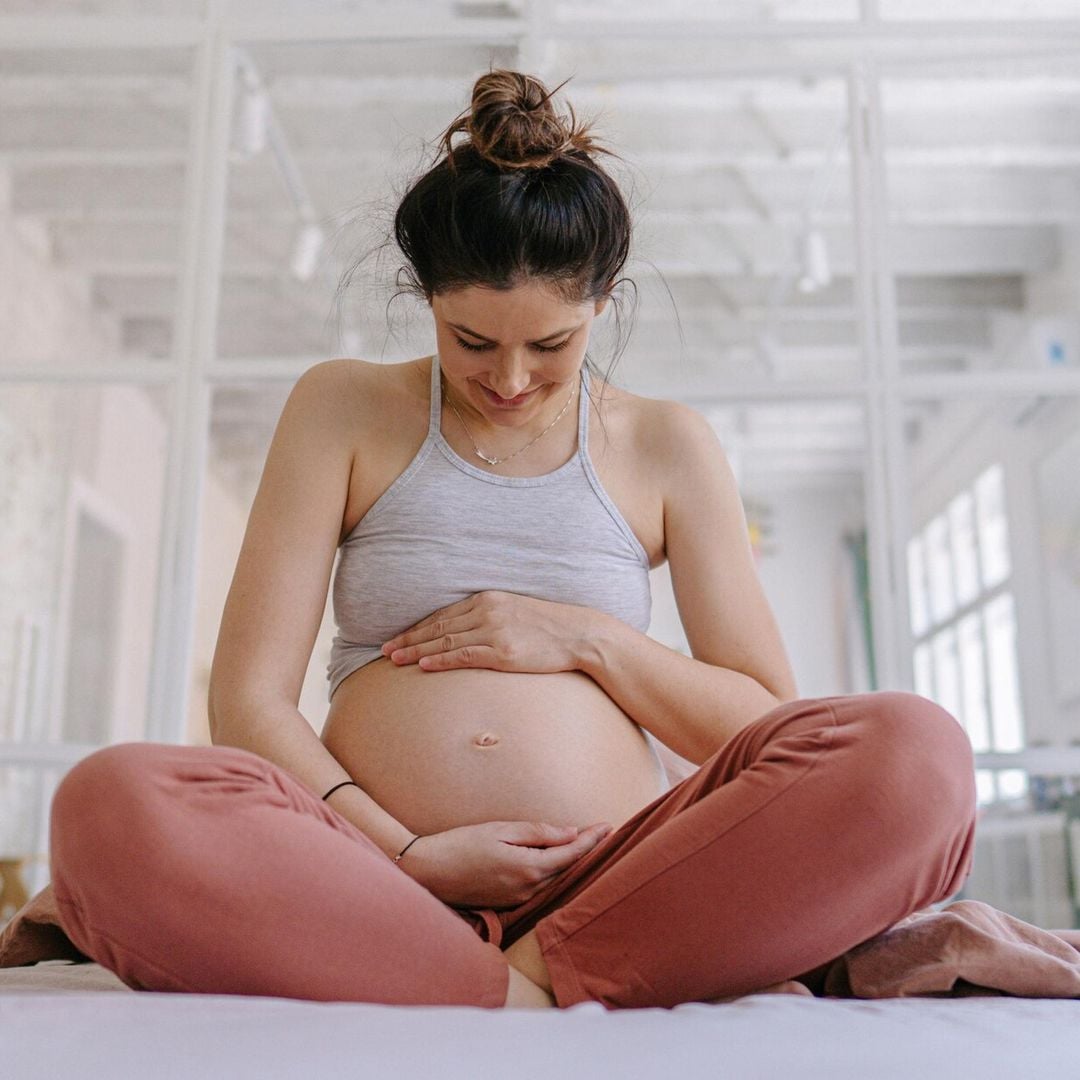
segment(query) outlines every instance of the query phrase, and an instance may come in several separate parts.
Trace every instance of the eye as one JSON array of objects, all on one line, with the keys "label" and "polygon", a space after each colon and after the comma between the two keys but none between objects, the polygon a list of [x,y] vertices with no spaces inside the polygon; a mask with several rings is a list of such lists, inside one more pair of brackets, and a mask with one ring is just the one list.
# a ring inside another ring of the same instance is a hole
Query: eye
[{"label": "eye", "polygon": [[491,346],[486,344],[482,345],[471,344],[463,340],[459,337],[456,338],[457,343],[463,348],[467,350],[476,352],[485,350]]},{"label": "eye", "polygon": [[[469,351],[479,352],[489,350],[492,346],[489,344],[473,344],[465,341],[459,337],[455,336],[455,339],[460,347]],[[567,338],[562,342],[557,345],[548,347],[549,346],[534,345],[533,348],[537,351],[545,353],[551,353],[558,352],[566,348],[569,344],[571,338]]]}]

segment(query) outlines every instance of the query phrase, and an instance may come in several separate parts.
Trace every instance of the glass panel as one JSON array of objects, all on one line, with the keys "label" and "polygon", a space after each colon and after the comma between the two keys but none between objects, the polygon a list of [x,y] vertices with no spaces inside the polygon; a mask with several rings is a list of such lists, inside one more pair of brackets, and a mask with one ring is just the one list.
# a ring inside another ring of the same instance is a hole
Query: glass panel
[{"label": "glass panel", "polygon": [[910,539],[907,546],[909,590],[909,615],[912,634],[917,637],[922,635],[929,626],[929,618],[926,573],[925,548],[922,536]]},{"label": "glass panel", "polygon": [[4,0],[3,15],[64,16],[84,16],[88,15],[117,16],[133,16],[139,18],[163,17],[168,19],[201,18],[205,12],[206,0]]},{"label": "glass panel", "polygon": [[[636,244],[649,258],[626,269],[639,287],[637,317],[621,370],[647,394],[700,397],[728,388],[735,377],[794,381],[860,374],[845,82],[833,76],[751,80],[717,76],[714,42],[692,42],[659,51],[645,33],[641,41],[612,41],[596,56],[593,42],[557,41],[546,46],[548,84],[575,76],[555,101],[570,100],[579,116],[603,113],[595,133],[635,165],[603,160],[629,194],[647,173],[651,198],[636,210]],[[240,47],[218,340],[221,359],[277,357],[309,362],[342,353],[374,359],[402,359],[429,351],[430,314],[404,297],[387,310],[402,257],[388,239],[398,196],[433,158],[427,149],[466,102],[474,78],[492,62],[491,48],[447,42],[256,44]],[[397,86],[400,70],[425,71],[404,95]],[[355,272],[339,296],[334,293],[346,270]],[[679,363],[658,365],[655,357],[676,355]]]},{"label": "glass panel", "polygon": [[1006,799],[1018,799],[1026,797],[1028,792],[1028,775],[1024,770],[1016,769],[1007,769],[998,772],[998,781],[1001,798]]},{"label": "glass panel", "polygon": [[949,617],[955,609],[948,527],[948,521],[944,515],[939,515],[930,522],[924,533],[926,546],[931,610],[935,624]]},{"label": "glass panel", "polygon": [[963,694],[964,725],[976,753],[990,751],[989,720],[987,708],[984,641],[982,635],[982,623],[978,615],[973,613],[960,620],[957,626]]},{"label": "glass panel", "polygon": [[[658,49],[645,33],[641,40],[557,41],[550,46],[550,70],[559,78],[575,74],[565,93],[580,113],[603,114],[597,130],[634,168],[610,165],[626,191],[638,188],[646,175],[650,195],[636,206],[636,245],[648,257],[627,267],[640,292],[635,329],[622,364],[647,394],[663,397],[702,396],[727,390],[736,380],[804,381],[856,376],[862,373],[854,276],[854,241],[845,86],[842,79],[823,74],[749,79],[724,74],[719,56],[730,50],[742,61],[751,43],[713,40],[681,40],[676,48]],[[659,365],[656,357],[678,358]]]},{"label": "glass panel", "polygon": [[[850,20],[858,18],[858,0],[775,0],[766,5],[750,0],[728,0],[722,5],[712,0],[677,0],[662,7],[644,0],[573,0],[542,5],[537,14],[542,16],[539,28],[541,35],[544,22],[613,21],[622,26],[640,22],[646,27],[658,19],[666,21],[695,20],[726,22],[751,22]],[[360,5],[354,0],[228,0],[229,12],[238,17],[300,16],[354,14],[367,18],[391,15],[402,25],[413,27],[428,24],[434,19],[457,22],[463,27],[476,20],[516,14],[523,8],[519,3],[460,3],[453,0],[378,0]]]},{"label": "glass panel", "polygon": [[[220,360],[294,360],[300,370],[326,358],[346,354],[373,360],[411,358],[431,352],[432,326],[428,307],[405,295],[392,303],[401,256],[390,240],[398,198],[431,162],[425,140],[434,141],[467,103],[474,79],[490,66],[515,67],[516,48],[467,41],[255,42],[237,46],[236,96],[233,115],[217,343]],[[405,89],[401,72],[422,71]],[[337,292],[344,274],[350,283]]]},{"label": "glass panel", "polygon": [[975,599],[979,591],[979,573],[973,514],[973,495],[966,490],[949,503],[948,514],[953,567],[955,574],[956,597],[959,605],[964,605]]},{"label": "glass panel", "polygon": [[[975,533],[980,565],[979,593],[936,627],[956,626],[971,659],[961,662],[967,681],[977,679],[976,636],[968,616],[1004,594],[983,625],[985,684],[994,749],[1030,745],[1066,746],[1080,741],[1080,668],[1076,644],[1080,639],[1080,467],[1080,395],[993,398],[970,395],[965,399],[907,401],[904,407],[908,519],[917,525],[948,515],[955,520],[967,495],[973,495]],[[954,561],[970,563],[970,543],[958,544],[955,532],[948,546],[950,559],[958,546],[969,553]],[[969,711],[971,736],[980,729]]]},{"label": "glass panel", "polygon": [[977,804],[981,806],[985,806],[996,801],[996,789],[993,770],[978,769],[975,776],[976,782]]},{"label": "glass panel", "polygon": [[46,885],[49,879],[48,858],[49,817],[52,797],[63,771],[58,768],[0,765],[0,892],[4,896],[0,908],[0,927],[23,903]]},{"label": "glass panel", "polygon": [[1045,450],[1035,464],[1035,487],[1038,510],[1038,534],[1048,638],[1049,688],[1053,702],[1070,716],[1069,735],[1075,742],[1080,732],[1080,574],[1080,416],[1075,408],[1071,415],[1064,409],[1044,441]]},{"label": "glass panel", "polygon": [[[217,387],[212,396],[210,447],[203,489],[202,528],[197,564],[199,569],[189,701],[187,742],[198,745],[210,744],[206,703],[211,666],[224,605],[273,432],[293,382],[259,382]],[[322,629],[314,646],[298,708],[316,730],[321,730],[328,707],[326,672],[334,629],[328,600]]]},{"label": "glass panel", "polygon": [[961,693],[960,672],[957,651],[957,639],[955,629],[947,628],[934,635],[930,642],[934,658],[934,700],[964,724],[963,698]]},{"label": "glass panel", "polygon": [[934,695],[933,682],[933,671],[932,652],[929,644],[923,644],[916,647],[914,651],[914,674],[915,692],[920,695],[932,699]]},{"label": "glass panel", "polygon": [[[1080,316],[1073,286],[1080,249],[1080,231],[1074,227],[1080,205],[1080,68],[1075,55],[1015,57],[994,55],[986,59],[928,61],[924,70],[888,75],[882,84],[888,199],[888,238],[882,249],[895,275],[900,366],[907,373],[1013,370],[1048,371],[1080,370]],[[971,15],[981,20],[1012,5],[971,4]],[[891,9],[899,18],[915,18],[906,0],[896,0]],[[953,5],[925,4],[947,18]],[[1074,20],[1080,10],[1071,0]],[[926,41],[928,54],[937,43]]]},{"label": "glass panel", "polygon": [[4,100],[4,123],[0,133],[0,154],[10,175],[10,199],[0,198],[0,278],[5,284],[6,302],[0,306],[0,364],[37,365],[158,362],[170,358],[180,270],[183,196],[189,150],[193,49],[0,50],[0,100]]},{"label": "glass panel", "polygon": [[0,741],[104,743],[144,738],[154,619],[170,396],[166,391],[121,385],[70,388],[0,388],[0,598]]},{"label": "glass panel", "polygon": [[987,642],[993,733],[993,747],[996,751],[1005,752],[1021,749],[1024,744],[1019,693],[1016,646],[1016,627],[1012,594],[1002,593],[986,605],[983,612]]},{"label": "glass panel", "polygon": [[[719,408],[708,412],[738,471],[759,574],[777,618],[796,673],[800,693],[809,696],[874,689],[862,479],[865,451],[862,409],[846,402],[820,405]],[[291,383],[258,383],[216,388],[213,398],[211,445],[204,491],[195,648],[190,691],[189,742],[209,742],[205,706],[208,678],[223,607],[272,433]],[[301,694],[300,711],[318,731],[326,716],[326,668],[335,627],[328,602]],[[674,649],[689,652],[666,574],[659,570],[653,574],[653,617],[649,634]],[[836,630],[822,634],[822,625]]]},{"label": "glass panel", "polygon": [[677,0],[673,3],[659,6],[648,0],[574,0],[552,4],[556,19],[565,22],[612,19],[622,25],[629,22],[663,20],[698,19],[712,21],[754,22],[840,20],[858,19],[858,0],[777,0],[765,6],[740,0],[718,4],[713,0]]},{"label": "glass panel", "polygon": [[[876,689],[866,546],[866,517],[862,477],[865,449],[864,410],[858,405],[841,401],[814,404],[715,406],[705,410],[724,445],[739,482],[760,581],[778,621],[794,669],[800,694],[807,697]],[[684,641],[672,600],[661,600],[657,591],[650,634],[674,648]]]},{"label": "glass panel", "polygon": [[1043,19],[1077,20],[1077,0],[994,0],[993,4],[982,0],[878,0],[880,14],[884,19],[909,20],[1008,20],[1025,21]]},{"label": "glass panel", "polygon": [[1008,541],[1008,527],[1004,488],[1004,475],[1001,465],[994,465],[981,475],[975,485],[980,558],[983,586],[990,589],[1004,580],[1009,575],[1011,564]]}]

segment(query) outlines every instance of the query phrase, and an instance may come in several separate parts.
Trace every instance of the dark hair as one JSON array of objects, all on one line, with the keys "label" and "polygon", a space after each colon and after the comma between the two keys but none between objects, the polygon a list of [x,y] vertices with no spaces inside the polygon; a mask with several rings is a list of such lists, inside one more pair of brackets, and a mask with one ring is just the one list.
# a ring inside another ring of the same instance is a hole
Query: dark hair
[{"label": "dark hair", "polygon": [[[392,236],[406,262],[396,273],[397,291],[429,302],[432,295],[471,285],[508,290],[528,280],[541,280],[568,304],[611,297],[619,339],[621,335],[620,296],[612,290],[626,282],[637,294],[633,281],[619,276],[630,253],[632,214],[615,180],[594,159],[600,154],[619,157],[600,145],[589,132],[592,122],[579,123],[571,106],[567,117],[557,113],[550,99],[566,82],[549,91],[535,76],[495,68],[475,80],[470,107],[454,119],[439,138],[437,162],[408,186],[393,217]],[[612,357],[609,373],[625,345],[625,338]]]},{"label": "dark hair", "polygon": [[[557,116],[543,83],[531,76],[498,68],[479,78],[473,87],[471,108],[452,122],[439,140],[444,157],[406,192],[395,215],[394,236],[409,265],[405,278],[426,297],[467,284],[509,289],[527,279],[542,279],[572,304],[607,296],[629,254],[631,223],[629,210],[616,184],[590,155],[605,152],[576,120],[571,107],[569,119]],[[453,136],[464,132],[466,141],[454,147]]]}]

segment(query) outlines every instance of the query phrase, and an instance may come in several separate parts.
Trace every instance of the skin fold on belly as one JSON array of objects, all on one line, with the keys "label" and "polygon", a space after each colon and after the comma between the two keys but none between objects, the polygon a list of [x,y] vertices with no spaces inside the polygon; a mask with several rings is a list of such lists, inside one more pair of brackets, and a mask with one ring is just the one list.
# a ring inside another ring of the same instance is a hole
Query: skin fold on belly
[{"label": "skin fold on belly", "polygon": [[664,768],[642,730],[587,676],[577,671],[534,675],[471,668],[429,673],[415,665],[399,667],[381,658],[352,673],[336,690],[321,739],[354,780],[385,810],[415,832],[429,834],[467,824],[501,820],[534,820],[583,827],[603,819],[617,826],[668,789]]}]

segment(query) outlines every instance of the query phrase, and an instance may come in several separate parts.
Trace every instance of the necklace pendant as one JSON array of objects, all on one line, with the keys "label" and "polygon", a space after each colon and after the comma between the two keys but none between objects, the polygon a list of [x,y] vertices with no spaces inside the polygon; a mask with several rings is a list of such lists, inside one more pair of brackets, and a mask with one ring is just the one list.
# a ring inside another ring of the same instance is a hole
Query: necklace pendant
[{"label": "necklace pendant", "polygon": [[478,449],[475,449],[476,456],[490,465],[494,465],[499,463],[499,459],[495,458],[490,458],[485,455]]}]

